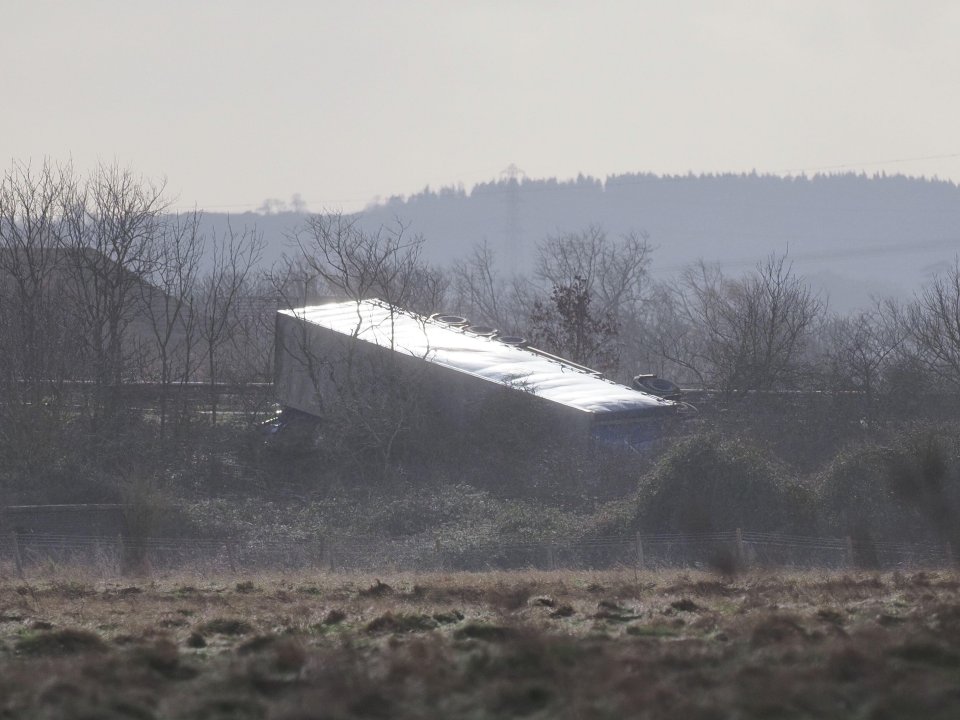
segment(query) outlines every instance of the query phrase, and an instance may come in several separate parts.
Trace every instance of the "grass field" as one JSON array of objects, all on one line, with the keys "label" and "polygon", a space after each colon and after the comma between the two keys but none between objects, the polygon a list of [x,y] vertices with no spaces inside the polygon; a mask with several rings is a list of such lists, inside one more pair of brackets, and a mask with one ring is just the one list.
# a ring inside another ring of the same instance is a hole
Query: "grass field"
[{"label": "grass field", "polygon": [[207,578],[189,577],[106,583],[77,575],[38,580],[0,579],[0,718],[503,718],[960,718],[960,575],[944,572],[876,575],[754,574],[728,579],[697,573],[524,573],[402,576],[294,575]]}]

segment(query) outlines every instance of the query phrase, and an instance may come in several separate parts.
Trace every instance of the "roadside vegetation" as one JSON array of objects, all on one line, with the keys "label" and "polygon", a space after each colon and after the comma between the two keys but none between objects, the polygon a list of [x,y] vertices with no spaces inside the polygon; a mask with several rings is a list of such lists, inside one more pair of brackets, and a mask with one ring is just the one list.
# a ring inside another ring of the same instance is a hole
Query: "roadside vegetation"
[{"label": "roadside vegetation", "polygon": [[[748,574],[737,558],[704,558],[715,573],[532,572],[431,575],[238,574],[228,577],[150,575],[136,542],[149,538],[293,540],[334,535],[423,540],[450,553],[448,567],[477,568],[455,553],[502,543],[570,542],[643,533],[728,533],[737,530],[849,539],[859,569],[878,566],[870,543],[928,543],[960,557],[960,343],[960,264],[931,280],[910,303],[883,301],[856,316],[835,316],[782,256],[735,277],[702,264],[658,284],[647,273],[656,253],[642,231],[612,238],[598,225],[543,239],[531,271],[506,272],[487,245],[447,269],[422,262],[423,240],[397,224],[372,233],[339,214],[310,215],[290,231],[290,256],[275,268],[260,268],[261,240],[255,228],[228,226],[204,235],[198,213],[172,214],[161,187],[114,167],[78,178],[68,166],[15,166],[0,179],[0,506],[104,503],[122,506],[123,582],[104,582],[105,573],[35,561],[27,573],[0,557],[0,718],[165,718],[680,717],[953,718],[960,714],[960,582],[954,569],[876,574]],[[353,376],[300,444],[271,443],[257,425],[276,410],[271,392],[274,313],[327,298],[383,300],[425,314],[444,309],[522,337],[625,382],[644,371],[680,381],[692,406],[645,451],[575,442],[534,424],[513,392],[477,408],[477,426],[460,432],[437,421],[407,377],[382,373],[374,384]],[[19,531],[0,513],[0,538],[15,546]]]},{"label": "roadside vegetation", "polygon": [[[291,230],[285,262],[264,269],[257,228],[226,226],[211,234],[196,213],[172,214],[162,186],[120,168],[104,167],[80,177],[70,167],[47,163],[37,167],[16,163],[0,179],[0,504],[123,503],[132,537],[305,537],[335,533],[391,538],[423,535],[449,547],[650,532],[760,531],[957,545],[960,457],[955,423],[960,415],[960,346],[956,345],[958,265],[934,278],[908,303],[885,301],[857,315],[837,317],[783,256],[773,256],[737,277],[703,264],[688,268],[670,283],[654,282],[655,246],[641,230],[614,238],[598,225],[558,233],[539,242],[531,269],[505,268],[487,245],[445,269],[423,261],[423,239],[400,224],[369,232],[351,217],[330,213],[303,216]],[[690,388],[685,397],[697,410],[664,427],[659,443],[643,452],[574,443],[532,422],[515,392],[477,408],[477,425],[461,432],[438,422],[408,376],[350,377],[311,437],[287,447],[268,444],[256,425],[276,410],[271,392],[275,310],[333,297],[357,300],[374,296],[421,313],[445,310],[529,339],[625,382],[638,372],[655,372]]]}]

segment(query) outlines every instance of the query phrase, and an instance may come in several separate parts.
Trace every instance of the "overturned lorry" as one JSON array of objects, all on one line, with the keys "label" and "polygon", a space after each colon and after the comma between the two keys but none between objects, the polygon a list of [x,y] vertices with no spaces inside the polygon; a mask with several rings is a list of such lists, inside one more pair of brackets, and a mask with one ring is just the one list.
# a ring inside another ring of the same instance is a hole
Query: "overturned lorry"
[{"label": "overturned lorry", "polygon": [[[381,413],[401,402],[410,404],[418,415],[429,415],[444,431],[456,430],[467,435],[481,436],[490,425],[522,412],[524,427],[534,424],[586,442],[616,443],[639,448],[657,439],[664,420],[678,413],[677,387],[654,376],[638,376],[632,388],[606,379],[598,372],[531,346],[524,339],[500,334],[493,328],[469,325],[463,317],[439,314],[425,317],[376,299],[327,303],[279,311],[276,318],[275,386],[283,413],[272,428],[281,433],[285,426],[284,417],[325,419],[334,408],[351,407],[377,413],[377,399],[382,399]],[[492,405],[503,409],[499,416],[489,411]]]}]

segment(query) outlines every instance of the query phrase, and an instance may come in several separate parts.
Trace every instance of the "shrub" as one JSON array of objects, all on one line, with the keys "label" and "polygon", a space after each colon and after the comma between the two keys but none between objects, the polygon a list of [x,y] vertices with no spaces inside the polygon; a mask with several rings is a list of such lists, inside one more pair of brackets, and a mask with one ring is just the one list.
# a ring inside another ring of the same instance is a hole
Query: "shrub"
[{"label": "shrub", "polygon": [[[847,448],[836,457],[821,475],[819,485],[819,501],[822,508],[821,531],[827,534],[846,535],[854,538],[859,553],[874,553],[874,541],[932,541],[957,543],[960,539],[956,519],[960,510],[960,445],[956,439],[955,428],[908,425],[900,429],[888,445],[868,443]],[[865,555],[860,562],[871,562],[871,555]]]},{"label": "shrub", "polygon": [[901,503],[919,515],[937,540],[952,542],[956,546],[960,536],[957,519],[960,514],[960,447],[954,426],[909,427],[900,437],[886,455],[886,479],[891,491]]},{"label": "shrub", "polygon": [[438,627],[439,622],[431,617],[423,614],[416,614],[395,613],[388,612],[370,621],[365,628],[369,634],[384,633],[409,633],[427,631]]},{"label": "shrub", "polygon": [[650,473],[643,478],[638,492],[630,499],[609,505],[596,515],[595,529],[598,534],[618,534],[640,530],[647,533],[662,532],[702,533],[733,530],[738,527],[758,531],[810,531],[814,512],[813,495],[787,469],[764,451],[737,438],[727,438],[712,433],[685,438],[666,452]]},{"label": "shrub", "polygon": [[847,448],[839,453],[820,476],[819,488],[821,512],[820,529],[824,534],[840,536],[849,535],[861,541],[880,538],[901,538],[916,535],[921,523],[920,518],[897,498],[888,481],[888,465],[891,460],[891,450],[872,443]]},{"label": "shrub", "polygon": [[108,648],[98,635],[85,630],[74,628],[65,628],[57,631],[26,635],[19,640],[15,647],[17,652],[23,655],[51,656],[70,655],[85,653],[102,653]]}]

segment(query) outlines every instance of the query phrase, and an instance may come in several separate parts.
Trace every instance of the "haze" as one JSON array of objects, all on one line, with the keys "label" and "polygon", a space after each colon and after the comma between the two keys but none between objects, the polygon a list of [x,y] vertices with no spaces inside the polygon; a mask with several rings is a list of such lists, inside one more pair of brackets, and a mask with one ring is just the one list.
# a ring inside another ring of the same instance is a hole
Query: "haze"
[{"label": "haze", "polygon": [[166,177],[177,206],[236,212],[257,207],[267,198],[300,195],[309,209],[357,210],[379,197],[496,178],[512,162],[532,177],[567,177],[641,171],[667,174],[753,170],[783,174],[867,170],[960,180],[960,146],[955,133],[960,117],[960,5],[948,1],[906,2],[471,2],[183,2],[150,3],[109,0],[81,3],[4,0],[0,10],[0,62],[4,111],[0,116],[0,160],[71,159],[79,169],[114,160],[152,178]]}]

